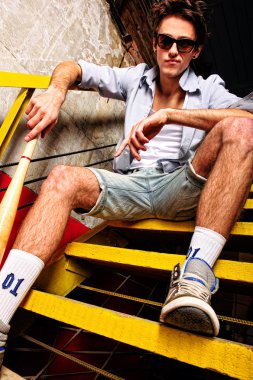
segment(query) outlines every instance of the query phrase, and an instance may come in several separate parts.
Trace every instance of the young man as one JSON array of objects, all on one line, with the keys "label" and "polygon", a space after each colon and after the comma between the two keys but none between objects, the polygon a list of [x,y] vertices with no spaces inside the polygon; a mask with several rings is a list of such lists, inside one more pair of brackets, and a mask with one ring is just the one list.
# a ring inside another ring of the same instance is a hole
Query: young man
[{"label": "young man", "polygon": [[76,208],[90,210],[87,214],[107,219],[135,220],[152,217],[173,220],[184,220],[194,217],[197,207],[196,226],[184,266],[177,265],[173,271],[170,291],[161,313],[161,321],[191,331],[212,335],[218,335],[219,325],[217,317],[210,305],[211,294],[219,287],[212,268],[221,251],[247,196],[252,179],[253,165],[253,123],[249,112],[239,109],[226,109],[239,99],[225,90],[223,82],[216,74],[206,80],[197,76],[190,67],[190,62],[199,56],[206,36],[205,13],[205,2],[197,0],[165,0],[153,6],[154,31],[153,48],[159,66],[149,69],[144,63],[134,67],[120,69],[94,65],[83,61],[62,63],[54,70],[49,90],[31,100],[26,112],[30,131],[25,140],[31,140],[40,133],[44,134],[54,127],[69,87],[77,81],[81,88],[96,88],[102,96],[126,101],[124,138],[118,147],[114,166],[116,173],[92,168],[57,166],[48,176],[34,205],[22,226],[13,248],[0,274],[0,298],[1,302],[0,321],[0,355],[3,357],[11,317],[40,272],[59,244],[71,210]]}]

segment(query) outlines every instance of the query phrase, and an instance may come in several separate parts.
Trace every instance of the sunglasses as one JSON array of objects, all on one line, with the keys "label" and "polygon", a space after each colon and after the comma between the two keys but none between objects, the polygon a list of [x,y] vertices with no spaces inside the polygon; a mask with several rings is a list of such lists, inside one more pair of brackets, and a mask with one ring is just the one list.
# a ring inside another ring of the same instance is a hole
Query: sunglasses
[{"label": "sunglasses", "polygon": [[179,53],[190,53],[197,45],[196,41],[186,38],[176,39],[168,35],[164,34],[156,34],[156,42],[157,44],[161,49],[168,50],[171,48],[174,43],[176,43],[177,49]]}]

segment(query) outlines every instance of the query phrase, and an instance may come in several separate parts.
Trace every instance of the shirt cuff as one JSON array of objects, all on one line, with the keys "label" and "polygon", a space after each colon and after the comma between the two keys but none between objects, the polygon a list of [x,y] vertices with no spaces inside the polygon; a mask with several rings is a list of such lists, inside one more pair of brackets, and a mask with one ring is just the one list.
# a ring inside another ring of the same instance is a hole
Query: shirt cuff
[{"label": "shirt cuff", "polygon": [[97,89],[99,86],[99,84],[101,76],[101,67],[95,64],[87,62],[83,60],[79,60],[78,63],[80,65],[82,72],[82,77],[81,82],[77,85],[82,89],[88,89],[92,88]]}]

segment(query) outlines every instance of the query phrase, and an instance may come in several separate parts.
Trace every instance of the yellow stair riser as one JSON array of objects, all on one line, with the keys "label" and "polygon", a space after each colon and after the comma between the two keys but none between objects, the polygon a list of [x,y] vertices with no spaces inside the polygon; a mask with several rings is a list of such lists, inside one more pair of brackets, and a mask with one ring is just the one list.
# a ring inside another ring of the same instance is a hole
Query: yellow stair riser
[{"label": "yellow stair riser", "polygon": [[253,199],[248,199],[245,204],[244,207],[244,209],[251,210],[249,209],[253,209]]},{"label": "yellow stair riser", "polygon": [[[141,230],[145,230],[165,232],[182,232],[193,233],[195,225],[194,221],[174,222],[156,219],[148,219],[146,220],[142,220],[135,222],[112,221],[108,221],[107,225],[111,227],[130,229]],[[253,222],[237,222],[232,230],[231,235],[238,236],[248,236],[253,237]]]},{"label": "yellow stair riser", "polygon": [[121,342],[143,349],[199,367],[216,371],[241,380],[248,380],[252,379],[253,367],[253,348],[248,346],[216,338],[209,338],[196,335],[171,328],[152,321],[139,318],[113,311],[52,295],[33,290],[29,294],[22,306],[26,309],[42,315],[115,340]]},{"label": "yellow stair riser", "polygon": [[[177,263],[183,264],[185,257],[186,256],[145,251],[128,249],[84,243],[72,242],[65,249],[65,253],[72,257],[85,259],[97,263],[120,267],[126,266],[135,269],[139,269],[142,271],[153,271],[164,272],[167,278],[169,273]],[[253,263],[238,262],[226,260],[218,260],[214,269],[215,273],[218,278],[233,281],[237,281],[248,284],[253,283]]]}]

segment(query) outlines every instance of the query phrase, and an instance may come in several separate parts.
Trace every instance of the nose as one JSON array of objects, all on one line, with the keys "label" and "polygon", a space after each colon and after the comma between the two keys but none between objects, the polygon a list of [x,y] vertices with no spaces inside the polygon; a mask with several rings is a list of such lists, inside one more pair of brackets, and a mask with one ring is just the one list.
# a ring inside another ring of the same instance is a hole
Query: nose
[{"label": "nose", "polygon": [[169,54],[170,56],[174,56],[178,55],[178,51],[176,42],[175,41],[169,50]]}]

